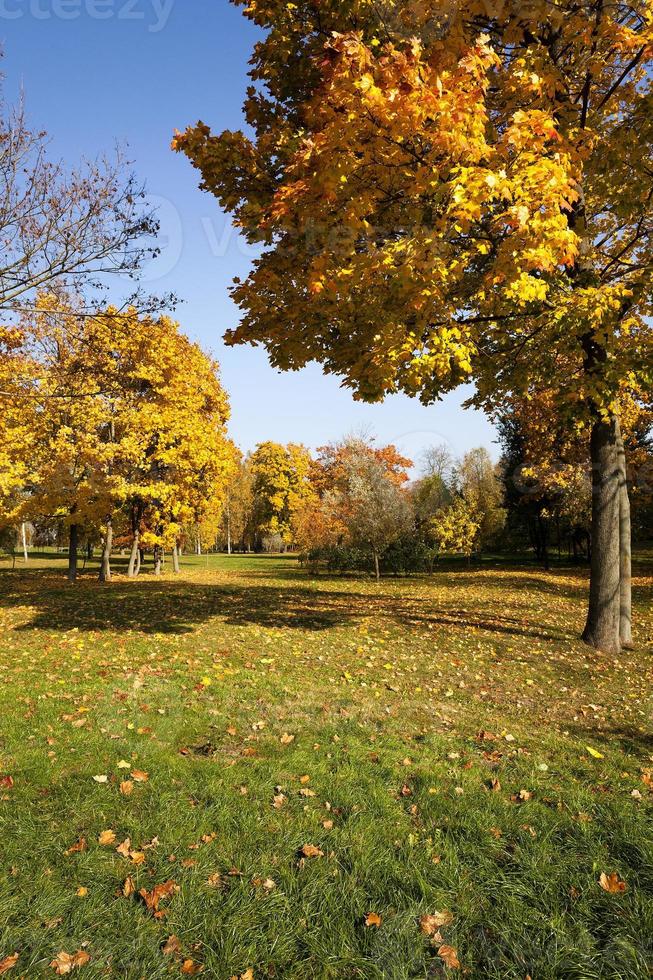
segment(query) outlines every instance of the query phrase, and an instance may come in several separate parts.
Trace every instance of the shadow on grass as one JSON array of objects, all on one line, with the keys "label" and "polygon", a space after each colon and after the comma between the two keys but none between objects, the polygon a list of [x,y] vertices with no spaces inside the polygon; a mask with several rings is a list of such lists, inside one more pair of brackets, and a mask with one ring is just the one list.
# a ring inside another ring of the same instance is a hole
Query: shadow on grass
[{"label": "shadow on grass", "polygon": [[[459,607],[462,598],[452,589],[452,604],[442,603],[436,595],[429,602],[428,585],[438,579],[420,580],[421,589],[413,595],[398,595],[394,589],[381,586],[377,594],[350,581],[348,589],[320,588],[298,575],[283,585],[262,584],[257,575],[239,574],[228,583],[205,584],[191,581],[147,578],[131,582],[118,579],[108,587],[86,580],[73,589],[48,574],[0,577],[0,608],[29,607],[33,617],[18,629],[27,630],[137,631],[144,633],[185,634],[214,618],[231,625],[318,631],[353,625],[368,617],[414,629],[435,627],[459,630],[479,630],[494,634],[525,637],[553,641],[572,639],[573,633],[560,628],[541,627],[505,608],[501,611],[493,599],[472,610]],[[503,587],[507,589],[523,586],[521,580],[511,583],[504,578]]]},{"label": "shadow on grass", "polygon": [[598,724],[594,726],[578,724],[572,725],[567,725],[569,732],[583,741],[589,738],[603,737],[609,744],[611,748],[617,747],[624,752],[636,756],[644,755],[648,760],[653,753],[653,732],[640,730],[633,726],[605,723]]}]

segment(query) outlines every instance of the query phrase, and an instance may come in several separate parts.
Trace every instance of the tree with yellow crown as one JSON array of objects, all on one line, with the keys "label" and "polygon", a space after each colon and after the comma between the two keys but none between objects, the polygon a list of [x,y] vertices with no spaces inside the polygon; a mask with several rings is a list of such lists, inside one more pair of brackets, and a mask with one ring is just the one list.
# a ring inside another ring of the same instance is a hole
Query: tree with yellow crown
[{"label": "tree with yellow crown", "polygon": [[627,503],[617,395],[625,378],[649,390],[652,382],[653,219],[653,0],[607,3],[603,0],[470,0],[456,5],[428,0],[249,0],[244,13],[266,33],[255,49],[245,115],[251,135],[231,131],[216,136],[201,122],[173,140],[201,172],[203,188],[215,195],[249,241],[265,246],[247,281],[237,283],[233,294],[244,315],[229,341],[265,344],[275,367],[295,370],[315,359],[340,376],[359,398],[374,400],[399,390],[430,402],[464,382],[476,382],[478,404],[488,408],[543,385],[556,390],[556,412],[567,424],[590,429],[593,479],[593,554],[586,642],[611,654],[621,649],[620,527],[627,527]]}]

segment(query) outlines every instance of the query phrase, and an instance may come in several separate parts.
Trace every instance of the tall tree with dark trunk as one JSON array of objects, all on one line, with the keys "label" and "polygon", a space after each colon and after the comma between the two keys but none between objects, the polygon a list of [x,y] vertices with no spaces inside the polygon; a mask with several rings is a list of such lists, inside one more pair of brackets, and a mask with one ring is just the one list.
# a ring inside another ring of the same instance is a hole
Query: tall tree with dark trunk
[{"label": "tall tree with dark trunk", "polygon": [[363,399],[376,400],[400,389],[429,403],[463,382],[476,381],[476,403],[492,409],[510,394],[554,387],[558,415],[570,425],[593,428],[594,510],[592,589],[588,643],[617,650],[614,603],[627,606],[628,579],[613,562],[620,521],[614,442],[618,393],[625,378],[649,389],[652,383],[653,243],[653,20],[649,1],[564,0],[560,3],[474,0],[444,6],[439,0],[322,0],[250,0],[244,11],[266,34],[256,46],[245,114],[254,135],[227,132],[215,137],[203,122],[174,137],[173,148],[186,154],[202,174],[202,187],[215,195],[251,242],[266,245],[247,280],[236,284],[233,294],[244,314],[229,343],[264,343],[276,368],[295,369],[317,359]]}]

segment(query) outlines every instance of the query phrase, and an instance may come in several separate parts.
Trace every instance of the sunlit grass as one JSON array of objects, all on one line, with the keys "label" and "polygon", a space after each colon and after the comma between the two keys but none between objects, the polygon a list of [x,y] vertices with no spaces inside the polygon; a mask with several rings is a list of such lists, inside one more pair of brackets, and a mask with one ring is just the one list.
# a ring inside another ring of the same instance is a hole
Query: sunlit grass
[{"label": "sunlit grass", "polygon": [[[55,976],[50,963],[60,951],[89,953],[80,976],[152,978],[203,968],[204,975],[304,978],[418,978],[454,974],[438,951],[452,946],[467,976],[482,978],[648,977],[653,959],[653,865],[651,689],[653,624],[651,567],[642,564],[636,585],[637,649],[616,662],[580,645],[586,573],[563,567],[548,575],[530,566],[441,569],[433,577],[373,582],[362,579],[309,578],[291,558],[187,559],[182,576],[97,586],[90,571],[73,589],[61,578],[62,560],[50,555],[0,573],[0,669],[4,689],[0,744],[0,791],[0,958],[21,954],[10,976]],[[168,881],[179,886],[156,919],[137,892]],[[453,915],[435,943],[419,929],[420,916],[442,910]],[[598,884],[601,873],[617,873],[628,889],[611,895]],[[136,861],[114,849],[129,836]],[[112,847],[97,842],[108,828],[117,836]],[[380,927],[364,925],[370,911],[381,917]],[[171,934],[179,953],[161,951]],[[306,844],[323,854],[302,856]],[[65,854],[83,838],[86,848]],[[136,893],[123,895],[129,877]]]}]

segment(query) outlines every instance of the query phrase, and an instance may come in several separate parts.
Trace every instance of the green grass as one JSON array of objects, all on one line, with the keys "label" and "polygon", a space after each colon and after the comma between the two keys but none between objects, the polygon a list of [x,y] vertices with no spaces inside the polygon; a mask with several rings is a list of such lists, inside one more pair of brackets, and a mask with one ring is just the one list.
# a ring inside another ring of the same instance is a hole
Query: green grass
[{"label": "green grass", "polygon": [[[653,962],[653,820],[648,776],[653,768],[652,700],[653,582],[651,563],[641,563],[636,583],[637,649],[614,661],[580,645],[587,572],[565,567],[548,574],[524,565],[439,570],[432,578],[384,580],[309,578],[291,558],[186,559],[181,577],[96,584],[90,569],[75,588],[65,585],[62,559],[46,554],[0,573],[2,717],[0,723],[0,774],[14,779],[0,790],[0,958],[21,954],[9,977],[55,976],[49,964],[60,951],[89,953],[80,977],[158,978],[181,974],[182,959],[161,949],[171,934],[206,977],[227,979],[253,970],[254,978],[427,978],[461,974],[473,978],[650,978]],[[461,970],[450,969],[419,925],[421,915],[447,910],[454,921],[441,929],[443,942],[457,951]],[[129,875],[138,891],[171,880],[179,887],[156,919],[140,897],[121,893]],[[601,873],[617,872],[628,885],[624,894],[608,894],[598,884]],[[114,850],[127,836],[146,860],[138,865]],[[135,769],[149,774],[125,797],[119,786]],[[117,835],[113,847],[99,846],[98,835],[109,828]],[[300,850],[309,843],[324,854],[302,860]],[[380,928],[363,924],[370,911],[382,917]],[[65,854],[82,837],[87,849]]]}]

